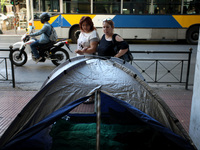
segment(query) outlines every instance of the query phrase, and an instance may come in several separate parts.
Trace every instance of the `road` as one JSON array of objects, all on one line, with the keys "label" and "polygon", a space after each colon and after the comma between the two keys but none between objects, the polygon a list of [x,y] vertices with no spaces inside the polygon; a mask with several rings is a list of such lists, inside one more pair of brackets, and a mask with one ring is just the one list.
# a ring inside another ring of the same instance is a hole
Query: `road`
[{"label": "road", "polygon": [[[44,63],[41,63],[35,64],[35,62],[31,60],[31,58],[29,54],[29,59],[27,63],[24,66],[20,67],[15,66],[15,73],[16,87],[20,88],[24,90],[39,90],[43,83],[47,78],[50,73],[56,68],[49,60]],[[130,50],[133,51],[188,51],[190,47],[191,48],[193,49],[190,74],[189,84],[193,84],[193,78],[196,59],[197,45],[177,44],[172,43],[156,44],[152,43],[154,44],[130,44]],[[21,36],[13,37],[1,37],[0,35],[0,49],[8,49],[9,45],[13,44],[12,43],[20,41]],[[175,57],[175,58],[179,57],[181,58],[186,56],[178,55],[173,55],[167,54],[167,55],[154,54],[150,57],[156,58],[165,57],[170,57],[168,58]],[[134,54],[134,59],[149,57],[149,55],[139,54]],[[1,52],[0,50],[0,56],[8,56],[10,52]],[[73,52],[76,48],[76,44],[70,44],[70,46]],[[74,53],[69,52],[70,56],[70,57],[74,57],[77,55]],[[11,75],[11,72],[9,72],[9,75]],[[0,74],[2,70],[1,68],[0,72]]]}]

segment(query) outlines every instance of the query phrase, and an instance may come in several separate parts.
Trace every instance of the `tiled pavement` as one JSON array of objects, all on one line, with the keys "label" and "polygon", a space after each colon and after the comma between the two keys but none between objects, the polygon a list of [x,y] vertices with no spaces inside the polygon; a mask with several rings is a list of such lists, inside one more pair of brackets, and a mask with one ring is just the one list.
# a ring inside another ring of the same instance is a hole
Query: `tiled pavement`
[{"label": "tiled pavement", "polygon": [[172,111],[176,116],[186,131],[189,132],[189,125],[190,119],[191,105],[193,92],[192,89],[186,90],[183,87],[182,89],[176,88],[164,88],[166,89],[162,89],[156,90],[158,94],[166,103],[170,108]]},{"label": "tiled pavement", "polygon": [[[11,90],[7,91],[0,91],[0,137],[12,121],[21,110],[37,92],[38,91],[30,91],[14,90]],[[175,88],[154,88],[154,89],[158,94],[164,100],[174,113],[188,133],[189,130],[190,112],[192,96],[193,93],[192,88],[188,90],[185,90],[184,87],[178,88],[179,87]],[[80,107],[79,111],[80,110],[85,108],[84,107]]]},{"label": "tiled pavement", "polygon": [[9,125],[17,115],[22,109],[36,93],[36,91],[0,91],[0,136],[2,135],[5,130],[6,130]]}]

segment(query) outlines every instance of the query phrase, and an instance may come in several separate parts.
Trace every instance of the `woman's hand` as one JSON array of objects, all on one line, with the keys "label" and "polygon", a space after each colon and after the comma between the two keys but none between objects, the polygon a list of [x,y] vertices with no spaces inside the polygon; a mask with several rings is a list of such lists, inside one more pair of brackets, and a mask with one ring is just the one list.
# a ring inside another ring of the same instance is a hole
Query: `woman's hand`
[{"label": "woman's hand", "polygon": [[76,53],[80,55],[81,55],[85,54],[81,51],[83,50],[75,50],[75,54]]},{"label": "woman's hand", "polygon": [[89,47],[85,47],[81,50],[83,53],[87,53],[86,52],[88,48]]},{"label": "woman's hand", "polygon": [[86,54],[86,52],[88,48],[89,47],[85,47],[81,50],[76,50],[74,51],[80,55],[84,55],[85,52]]},{"label": "woman's hand", "polygon": [[128,48],[126,49],[122,49],[113,57],[118,57],[118,58],[124,55],[128,50]]}]

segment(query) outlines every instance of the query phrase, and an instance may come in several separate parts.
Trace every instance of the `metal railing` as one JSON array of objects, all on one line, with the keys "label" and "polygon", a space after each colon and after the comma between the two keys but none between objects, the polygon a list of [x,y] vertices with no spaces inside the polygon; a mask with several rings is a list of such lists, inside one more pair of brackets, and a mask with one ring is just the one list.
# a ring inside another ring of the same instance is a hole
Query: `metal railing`
[{"label": "metal railing", "polygon": [[[9,57],[5,56],[0,56],[0,69],[1,67],[0,72],[0,80],[3,81],[12,81],[13,87],[14,89],[15,87],[15,77],[14,70],[14,66],[12,62],[13,61],[10,61],[11,67],[11,79],[9,78],[8,67],[8,60],[10,60]],[[10,49],[0,49],[0,51],[9,51],[10,53]]]},{"label": "metal railing", "polygon": [[[161,58],[143,58],[139,59],[135,58],[134,59],[131,63],[141,74],[146,77],[145,78],[146,82],[151,83],[185,83],[185,89],[188,89],[189,76],[191,60],[192,48],[190,48],[189,51],[131,51],[134,57],[134,54],[168,54],[173,55],[174,59],[165,57]],[[186,58],[176,58],[176,55],[181,55],[181,56],[185,55]],[[147,65],[145,67],[145,61]],[[178,74],[179,76],[176,75]],[[184,78],[185,75],[185,80]]]},{"label": "metal railing", "polygon": [[[176,58],[174,59],[165,57],[161,58],[143,58],[139,59],[135,58],[134,59],[131,63],[144,77],[148,83],[185,83],[185,89],[188,89],[189,77],[191,60],[192,48],[190,48],[189,51],[131,51],[134,57],[134,54],[145,54],[161,54],[180,55],[186,55],[186,58]],[[4,61],[5,74],[4,76],[1,72],[2,68],[0,71],[0,77],[4,79],[4,81],[9,80],[8,73],[8,67],[7,62],[9,59],[9,57],[0,57],[0,66]],[[15,83],[14,66],[12,62],[12,61],[9,62],[11,63],[12,79],[13,87],[15,87]],[[172,80],[163,80],[167,75],[171,75],[172,78],[167,78],[170,79],[174,78],[173,82]],[[0,51],[10,51],[10,49],[0,49]],[[146,61],[147,65],[145,67],[145,63]],[[177,78],[177,73],[177,71],[179,75]],[[164,64],[168,62],[168,65]],[[142,63],[140,65],[139,61],[140,62]],[[151,71],[148,70],[152,69],[151,70]]]}]

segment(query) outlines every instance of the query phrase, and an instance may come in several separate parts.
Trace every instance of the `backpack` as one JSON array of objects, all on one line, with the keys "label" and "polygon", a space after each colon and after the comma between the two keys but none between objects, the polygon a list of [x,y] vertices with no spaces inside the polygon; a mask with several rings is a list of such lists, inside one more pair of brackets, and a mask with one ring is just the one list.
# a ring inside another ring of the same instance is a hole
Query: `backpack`
[{"label": "backpack", "polygon": [[53,25],[49,25],[51,26],[51,31],[50,36],[48,36],[50,40],[51,41],[55,42],[58,38],[57,34],[55,30],[52,26]]},{"label": "backpack", "polygon": [[[129,47],[128,45],[128,50],[124,55],[119,58],[122,59],[125,61],[129,62],[133,61],[133,57],[130,51]],[[113,34],[112,38],[112,42],[114,46],[114,50],[116,54],[118,53],[120,49],[117,44],[117,40],[116,42],[115,38],[117,35],[118,34]],[[126,41],[122,41],[124,42],[128,44]]]}]

